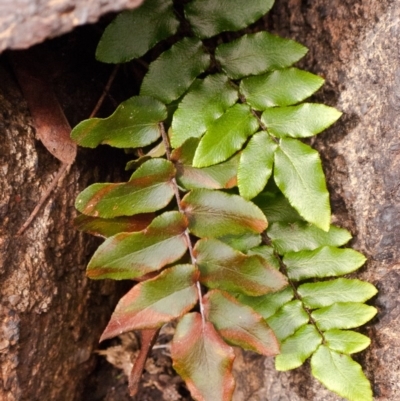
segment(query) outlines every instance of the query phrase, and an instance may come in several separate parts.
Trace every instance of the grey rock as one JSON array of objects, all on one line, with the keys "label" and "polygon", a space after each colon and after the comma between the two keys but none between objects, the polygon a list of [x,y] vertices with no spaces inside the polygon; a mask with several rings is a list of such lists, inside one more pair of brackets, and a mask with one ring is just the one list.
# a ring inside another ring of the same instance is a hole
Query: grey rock
[{"label": "grey rock", "polygon": [[2,0],[0,3],[0,52],[6,49],[20,49],[27,48],[46,39],[55,37],[70,31],[76,27],[82,25],[95,22],[103,15],[110,12],[115,12],[127,9],[135,8],[141,4],[143,0],[24,0]]}]

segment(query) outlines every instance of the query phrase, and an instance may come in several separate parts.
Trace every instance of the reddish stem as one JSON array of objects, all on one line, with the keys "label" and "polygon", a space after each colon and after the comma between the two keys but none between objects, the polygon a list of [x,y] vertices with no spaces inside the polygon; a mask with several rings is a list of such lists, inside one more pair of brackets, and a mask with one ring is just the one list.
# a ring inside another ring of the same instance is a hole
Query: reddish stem
[{"label": "reddish stem", "polygon": [[141,330],[141,347],[138,355],[135,361],[129,377],[129,387],[130,395],[133,396],[137,394],[139,388],[139,384],[142,376],[146,361],[151,350],[155,343],[159,333],[160,329],[151,329],[147,330]]},{"label": "reddish stem", "polygon": [[[160,132],[166,149],[166,155],[168,160],[171,161],[171,149],[169,139],[165,131],[163,123],[159,123]],[[204,306],[202,300],[202,293],[200,281],[196,280],[196,286],[199,300],[199,304],[200,312],[202,319],[204,325],[205,319]],[[189,231],[186,228],[185,235],[192,264],[196,267],[196,259],[194,254]],[[178,186],[175,178],[173,178],[172,182],[177,203],[179,212],[185,215],[185,213],[181,206],[181,199]]]},{"label": "reddish stem", "polygon": [[120,65],[116,65],[113,70],[105,86],[101,96],[100,97],[93,110],[89,117],[90,118],[91,118],[95,117],[101,106],[104,101],[105,98],[108,93],[113,82],[116,76],[119,69]]}]

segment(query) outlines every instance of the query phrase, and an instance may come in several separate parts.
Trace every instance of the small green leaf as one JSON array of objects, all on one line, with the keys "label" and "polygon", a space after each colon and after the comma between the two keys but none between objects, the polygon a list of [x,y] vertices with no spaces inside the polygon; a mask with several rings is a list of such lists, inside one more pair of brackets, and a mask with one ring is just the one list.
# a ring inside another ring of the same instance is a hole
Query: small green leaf
[{"label": "small green leaf", "polygon": [[322,338],[315,327],[315,326],[307,324],[295,332],[295,334],[287,338],[281,345],[281,352],[275,359],[275,368],[279,371],[285,371],[297,368],[302,365],[307,358],[311,356],[322,342]]},{"label": "small green leaf", "polygon": [[136,159],[128,161],[125,166],[125,171],[135,170],[140,167],[143,163],[151,159],[151,157],[146,155],[143,155]]},{"label": "small green leaf", "polygon": [[255,34],[249,34],[229,43],[219,45],[216,50],[216,59],[230,78],[237,79],[251,75],[258,75],[272,70],[279,69],[290,66],[302,58],[307,53],[307,48],[294,41],[275,36],[265,32],[260,32]]},{"label": "small green leaf", "polygon": [[198,300],[197,291],[195,281],[198,274],[194,266],[186,264],[187,265],[177,265],[162,272],[155,278],[147,280],[136,285],[126,295],[121,298],[116,307],[107,326],[102,335],[100,341],[111,338],[132,330],[158,328],[168,322],[181,316],[193,308]]},{"label": "small green leaf", "polygon": [[96,51],[96,57],[99,61],[118,64],[129,61],[134,58],[139,58],[157,43],[175,33],[180,23],[174,15],[172,0],[145,0],[141,6],[133,10],[124,12],[118,15],[110,25],[105,30],[101,38]]},{"label": "small green leaf", "polygon": [[202,136],[214,121],[224,114],[226,110],[234,104],[238,98],[238,93],[229,82],[227,77],[223,74],[211,75],[202,80],[195,83],[185,96],[179,105],[177,110],[173,116],[171,132],[171,144],[173,148],[179,147],[189,138],[194,137],[198,138]]},{"label": "small green leaf", "polygon": [[366,259],[362,254],[352,249],[341,249],[334,247],[325,246],[312,251],[289,252],[285,254],[283,261],[287,268],[289,278],[293,280],[300,280],[317,277],[322,278],[343,275],[355,271],[365,263]]},{"label": "small green leaf", "polygon": [[330,349],[341,353],[350,354],[359,352],[365,349],[370,345],[371,341],[368,337],[357,332],[346,330],[332,329],[324,332],[324,337],[326,341],[326,344]]},{"label": "small green leaf", "polygon": [[219,1],[221,0],[195,0],[188,3],[185,7],[185,15],[190,23],[194,33],[200,38],[209,38],[225,31],[236,31],[246,27],[265,15],[271,8],[274,2],[273,0],[254,0],[250,2],[244,8],[241,0]]},{"label": "small green leaf", "polygon": [[296,68],[287,68],[289,69],[278,70],[265,75],[249,77],[242,80],[240,86],[240,92],[246,97],[246,101],[256,110],[264,110],[269,107],[282,106],[289,106],[300,102],[310,96],[322,86],[324,79],[318,76]]},{"label": "small green leaf", "polygon": [[272,329],[279,340],[282,341],[293,334],[302,326],[309,322],[309,317],[299,300],[294,300],[289,302],[282,307],[272,316],[267,319],[267,322]]},{"label": "small green leaf", "polygon": [[371,387],[369,382],[362,371],[361,366],[346,355],[335,352],[321,344],[316,353],[312,356],[311,361],[312,374],[325,386],[330,390],[351,401],[372,401],[373,397]]},{"label": "small green leaf", "polygon": [[98,279],[111,278],[116,280],[123,279],[133,279],[141,277],[146,274],[157,270],[181,258],[186,251],[187,247],[185,232],[187,225],[187,220],[183,215],[177,212],[167,212],[154,219],[150,226],[146,230],[136,233],[121,233],[114,236],[105,241],[97,250],[89,263],[87,270],[87,275],[93,279]]},{"label": "small green leaf", "polygon": [[247,234],[233,235],[227,235],[216,238],[219,240],[239,251],[244,252],[251,248],[256,247],[261,243],[262,239],[260,234],[246,233]]},{"label": "small green leaf", "polygon": [[140,168],[133,173],[130,179],[127,183],[114,184],[110,183],[98,184],[91,185],[78,195],[75,206],[80,212],[90,216],[107,218],[111,218],[119,216],[127,216],[142,213],[153,212],[166,206],[170,202],[174,195],[172,180],[175,174],[175,169],[172,163],[163,159],[151,159],[143,164]]},{"label": "small green leaf", "polygon": [[316,283],[307,283],[298,287],[298,292],[302,298],[302,300],[306,307],[311,309],[324,307],[331,305],[336,302],[364,302],[377,294],[377,289],[370,283],[354,279],[349,279],[341,278],[339,279]]},{"label": "small green leaf", "polygon": [[246,147],[241,154],[238,172],[238,184],[240,195],[246,199],[252,199],[262,191],[266,185],[268,180],[271,176],[274,158],[274,151],[278,148],[276,144],[266,132],[259,132],[252,137]]},{"label": "small green leaf", "polygon": [[165,146],[163,142],[160,142],[146,153],[138,158],[139,159],[132,160],[127,163],[125,169],[126,171],[133,170],[137,169],[138,168],[148,160],[152,158],[156,158],[165,156],[166,151]]},{"label": "small green leaf", "polygon": [[245,295],[239,295],[238,300],[242,303],[248,305],[258,313],[263,316],[264,319],[267,319],[273,315],[285,304],[292,300],[294,296],[292,288],[288,286],[282,290],[278,292],[273,293],[257,297],[252,297]]},{"label": "small green leaf", "polygon": [[281,273],[274,268],[270,266],[261,258],[256,255],[248,256],[215,239],[202,239],[197,242],[194,251],[197,265],[200,271],[200,281],[209,288],[215,288],[225,290],[231,292],[237,292],[252,296],[257,296],[272,292],[278,291],[287,285],[287,280]]},{"label": "small green leaf", "polygon": [[223,401],[227,401],[231,400],[235,385],[233,376],[231,372],[233,361],[235,357],[233,349],[224,342],[218,334],[211,323],[202,321],[200,313],[192,313],[184,316],[178,323],[175,334],[172,341],[171,354],[174,369],[185,381],[194,399],[201,401],[218,400]]},{"label": "small green leaf", "polygon": [[278,258],[276,257],[274,248],[271,246],[261,245],[263,246],[257,246],[250,249],[246,248],[250,250],[246,253],[249,255],[258,255],[265,259],[268,263],[269,264],[278,270],[280,269],[280,263]]},{"label": "small green leaf", "polygon": [[268,229],[268,235],[271,239],[274,246],[281,255],[292,251],[313,250],[322,246],[341,246],[347,243],[352,237],[350,233],[347,230],[331,225],[329,231],[327,232],[313,225],[303,222],[291,223],[272,223]]},{"label": "small green leaf", "polygon": [[253,134],[258,129],[259,125],[256,119],[251,112],[249,106],[242,104],[236,104],[230,108],[210,126],[201,140],[194,157],[193,164],[196,167],[205,167],[225,161],[236,152],[241,149],[247,138]]},{"label": "small green leaf", "polygon": [[227,235],[238,235],[250,233],[261,233],[267,228],[267,221],[263,213],[252,203],[236,195],[232,195],[221,192],[204,189],[195,189],[187,194],[181,201],[181,206],[189,220],[189,228],[192,233],[199,237],[221,237]]},{"label": "small green leaf", "polygon": [[263,113],[261,119],[268,129],[269,133],[277,137],[286,137],[301,138],[310,137],[323,131],[339,119],[342,113],[334,108],[320,104],[304,103],[300,105],[274,108],[267,108]]},{"label": "small green leaf", "polygon": [[326,187],[325,177],[318,152],[297,140],[282,138],[275,154],[275,165],[274,176],[276,184],[292,205],[304,219],[325,231],[329,231],[331,214],[330,213],[329,194]]},{"label": "small green leaf", "polygon": [[260,315],[256,313],[249,307],[241,304],[234,298],[228,294],[217,290],[213,290],[206,294],[204,298],[204,305],[206,318],[214,324],[214,326],[221,335],[229,344],[239,346],[244,349],[253,351],[266,356],[277,355],[279,352],[279,344],[273,332]]},{"label": "small green leaf", "polygon": [[197,86],[201,80],[198,78],[194,80],[193,81],[190,85],[177,99],[166,105],[168,113],[168,117],[165,121],[165,125],[169,127],[168,131],[171,132],[171,126],[173,118],[173,117],[179,106],[181,102],[188,92],[189,93],[193,89],[197,87]]},{"label": "small green leaf", "polygon": [[82,121],[72,130],[71,137],[78,145],[91,148],[94,148],[101,144],[107,144],[114,147],[123,148],[136,148],[146,146],[154,142],[160,137],[159,122],[163,121],[167,116],[167,111],[165,105],[153,98],[145,96],[135,96],[121,103],[113,114],[107,118],[94,118]]},{"label": "small green leaf", "polygon": [[136,232],[145,229],[155,217],[151,212],[147,214],[142,214],[126,217],[124,216],[111,219],[98,218],[84,215],[83,214],[74,219],[74,226],[79,230],[95,235],[103,237],[109,237],[122,232]]},{"label": "small green leaf", "polygon": [[198,39],[190,38],[185,38],[175,44],[168,50],[161,54],[158,59],[151,63],[148,72],[144,78],[141,87],[140,94],[151,96],[162,101],[163,103],[168,104],[177,99],[187,90],[199,74],[203,72],[208,68],[210,61],[210,57],[204,50],[201,43]]},{"label": "small green leaf", "polygon": [[171,159],[175,164],[177,175],[176,177],[178,184],[186,189],[204,188],[211,189],[231,188],[237,184],[237,173],[239,162],[239,154],[222,163],[208,167],[202,168],[196,168],[192,166],[193,157],[200,139],[190,138],[181,147],[174,150],[171,155]]},{"label": "small green leaf", "polygon": [[364,324],[373,318],[377,312],[376,308],[362,303],[348,302],[339,302],[327,307],[315,310],[312,314],[312,316],[320,330],[341,329],[348,329],[358,327]]},{"label": "small green leaf", "polygon": [[[263,212],[268,218],[269,223],[278,222],[293,223],[299,221],[303,221],[302,217],[298,213],[289,203],[289,202],[280,191],[276,193],[273,193],[265,191],[260,194],[252,200]],[[324,232],[314,226],[308,225],[318,231]],[[300,233],[296,237],[296,238],[301,236]],[[282,225],[285,227],[286,225]]]}]

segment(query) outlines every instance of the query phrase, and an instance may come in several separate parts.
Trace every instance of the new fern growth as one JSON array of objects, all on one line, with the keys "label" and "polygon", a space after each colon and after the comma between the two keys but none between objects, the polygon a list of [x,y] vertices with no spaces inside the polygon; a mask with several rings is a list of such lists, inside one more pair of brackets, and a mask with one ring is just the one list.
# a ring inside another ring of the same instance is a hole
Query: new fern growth
[{"label": "new fern growth", "polygon": [[350,356],[370,345],[367,337],[350,329],[363,325],[375,315],[376,309],[364,303],[377,293],[373,285],[359,280],[339,277],[355,271],[365,263],[364,256],[352,249],[341,248],[352,238],[348,231],[330,224],[331,216],[328,192],[318,152],[300,140],[319,134],[342,115],[336,109],[320,104],[302,102],[321,87],[324,79],[291,66],[306,54],[307,49],[298,43],[263,32],[246,34],[226,44],[221,38],[208,39],[225,31],[238,31],[259,19],[272,7],[273,0],[254,0],[243,5],[241,0],[191,0],[176,12],[172,0],[147,0],[138,9],[122,13],[106,28],[97,50],[97,59],[109,63],[122,63],[142,56],[156,44],[170,37],[174,43],[149,65],[138,95],[123,102],[109,118],[84,120],[72,131],[72,137],[80,146],[93,147],[104,144],[120,148],[141,149],[143,156],[128,163],[127,169],[135,170],[127,183],[94,183],[78,196],[75,207],[83,214],[75,220],[79,229],[107,237],[91,259],[86,274],[93,279],[126,279],[139,281],[119,302],[101,338],[107,339],[132,330],[157,331],[163,324],[176,320],[178,325],[170,348],[174,367],[186,382],[194,400],[230,401],[235,383],[231,371],[235,346],[275,358],[276,369],[283,371],[298,368],[310,357],[312,374],[329,389],[352,401],[372,401],[371,387],[360,366]]}]

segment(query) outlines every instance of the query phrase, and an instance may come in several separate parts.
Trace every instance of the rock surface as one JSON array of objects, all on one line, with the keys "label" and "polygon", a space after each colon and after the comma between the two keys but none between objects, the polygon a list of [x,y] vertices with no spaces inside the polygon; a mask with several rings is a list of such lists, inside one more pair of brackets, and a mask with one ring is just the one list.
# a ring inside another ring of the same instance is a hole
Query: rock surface
[{"label": "rock surface", "polygon": [[[99,241],[75,230],[72,223],[75,216],[74,201],[77,193],[96,179],[107,180],[116,179],[114,166],[97,153],[96,160],[103,160],[100,165],[88,168],[94,155],[81,152],[76,162],[26,232],[20,236],[15,235],[51,181],[60,164],[36,139],[28,109],[8,63],[2,58],[0,66],[0,194],[0,401],[48,400],[79,401],[87,378],[96,366],[97,359],[94,353],[98,346],[98,339],[118,299],[116,282],[93,282],[84,277],[88,259]],[[87,30],[80,42],[87,51],[87,57],[77,46],[68,56],[67,47],[76,42],[72,37],[54,42],[59,53],[52,53],[56,68],[54,80],[58,97],[72,126],[88,116],[104,86],[103,79],[107,79],[109,66],[97,66],[96,75],[92,76],[95,62]]]},{"label": "rock surface", "polygon": [[82,25],[95,22],[103,15],[110,12],[115,12],[136,7],[142,3],[142,0],[47,0],[2,0],[0,3],[0,53],[7,48],[14,49],[20,49],[27,48],[33,45],[70,31],[76,27]]}]

